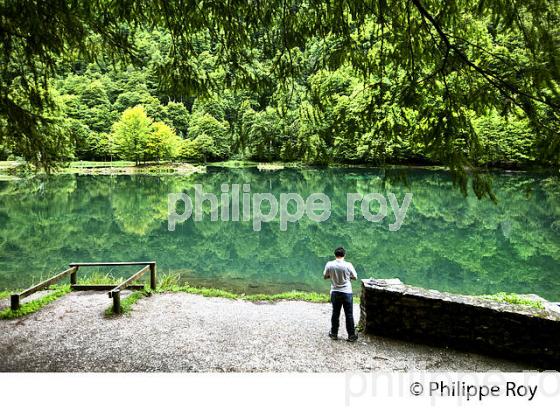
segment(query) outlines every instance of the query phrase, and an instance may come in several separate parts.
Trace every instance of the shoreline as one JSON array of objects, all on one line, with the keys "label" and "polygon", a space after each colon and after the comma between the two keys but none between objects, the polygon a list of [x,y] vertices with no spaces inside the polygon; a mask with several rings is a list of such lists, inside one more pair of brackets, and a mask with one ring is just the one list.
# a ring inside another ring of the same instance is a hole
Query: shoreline
[{"label": "shoreline", "polygon": [[[130,291],[126,298],[122,299],[122,313],[127,314],[133,310],[133,306],[141,299],[159,294],[186,294],[257,303],[270,303],[295,301],[322,304],[330,304],[330,291],[320,292],[299,291],[295,290],[269,294],[265,293],[241,293],[219,288],[200,286],[192,286],[188,283],[180,284],[177,277],[162,276],[160,284],[156,290],[150,290],[146,283],[144,290]],[[12,292],[17,294],[18,290],[0,290],[0,320],[12,320],[31,315],[41,311],[44,307],[57,300],[72,293],[80,293],[84,291],[72,292],[68,284],[57,284],[43,291],[39,292],[37,296],[24,299],[20,309],[16,311],[11,311],[9,305],[9,297]],[[475,298],[484,301],[493,301],[508,305],[518,305],[535,308],[541,311],[545,309],[541,302],[535,300],[531,295],[500,292],[495,294],[479,295],[466,295],[455,293],[454,295]],[[93,285],[103,283],[120,283],[125,279],[103,276],[94,278],[77,283],[79,284]],[[361,289],[354,289],[353,298],[355,304],[360,306],[361,298]],[[104,311],[105,317],[113,316],[110,302]],[[99,291],[99,293],[105,294],[106,292]]]},{"label": "shoreline", "polygon": [[[255,168],[262,172],[274,172],[286,169],[330,169],[387,170],[391,171],[408,170],[443,172],[450,172],[447,166],[435,164],[417,163],[358,164],[340,163],[333,163],[326,165],[309,164],[296,162],[288,162],[274,161],[270,162],[242,161],[229,160],[217,162],[200,163],[178,162],[155,162],[135,165],[133,162],[125,161],[106,162],[102,161],[73,161],[54,170],[50,175],[153,175],[157,176],[166,175],[189,175],[197,173],[206,173],[208,168],[240,169],[247,168]],[[0,180],[7,181],[34,177],[40,175],[46,175],[44,171],[35,169],[23,161],[0,161]],[[537,166],[521,166],[505,167],[477,167],[464,170],[468,172],[519,174],[531,173],[557,175],[559,170],[553,167]]]}]

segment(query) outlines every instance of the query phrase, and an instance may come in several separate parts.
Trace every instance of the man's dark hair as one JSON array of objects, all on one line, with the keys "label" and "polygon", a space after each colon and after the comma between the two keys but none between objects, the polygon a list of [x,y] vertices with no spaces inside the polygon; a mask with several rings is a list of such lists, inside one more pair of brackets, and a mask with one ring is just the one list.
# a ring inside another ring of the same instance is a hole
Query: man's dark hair
[{"label": "man's dark hair", "polygon": [[335,249],[334,253],[336,257],[344,257],[346,253],[345,249],[343,247],[339,247]]}]

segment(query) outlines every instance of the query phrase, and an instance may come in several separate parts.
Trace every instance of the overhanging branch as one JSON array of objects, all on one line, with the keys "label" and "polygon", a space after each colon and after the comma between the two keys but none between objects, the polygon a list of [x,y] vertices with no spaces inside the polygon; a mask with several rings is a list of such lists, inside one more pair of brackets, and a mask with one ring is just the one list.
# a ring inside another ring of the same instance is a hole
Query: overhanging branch
[{"label": "overhanging branch", "polygon": [[[560,109],[560,105],[558,105],[523,91],[513,84],[505,80],[492,71],[487,70],[472,62],[458,46],[450,41],[449,37],[443,30],[441,26],[435,18],[430,14],[419,0],[409,0],[412,2],[423,18],[429,21],[436,31],[443,42],[447,50],[453,50],[457,57],[468,66],[481,75],[491,84],[502,92],[519,95],[531,100],[544,104],[552,108]],[[525,110],[524,105],[518,102],[513,96],[509,97],[518,105]]]}]

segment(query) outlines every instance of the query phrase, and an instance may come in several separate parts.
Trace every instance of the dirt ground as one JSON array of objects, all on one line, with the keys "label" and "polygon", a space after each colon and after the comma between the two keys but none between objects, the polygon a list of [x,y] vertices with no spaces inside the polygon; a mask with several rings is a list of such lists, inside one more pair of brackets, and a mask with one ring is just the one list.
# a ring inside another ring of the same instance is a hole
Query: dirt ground
[{"label": "dirt ground", "polygon": [[[527,367],[514,362],[448,349],[431,347],[379,337],[361,335],[357,343],[348,343],[345,332],[342,328],[337,341],[327,338],[330,322],[331,305],[294,301],[257,303],[219,298],[211,298],[183,293],[158,294],[142,299],[135,304],[131,313],[115,318],[104,318],[103,311],[112,303],[104,292],[73,292],[48,305],[39,312],[20,319],[0,321],[0,371],[41,371],[118,372],[123,371],[238,372],[321,372],[418,370],[441,371],[520,371]],[[357,322],[360,308],[356,305],[354,311]]]}]

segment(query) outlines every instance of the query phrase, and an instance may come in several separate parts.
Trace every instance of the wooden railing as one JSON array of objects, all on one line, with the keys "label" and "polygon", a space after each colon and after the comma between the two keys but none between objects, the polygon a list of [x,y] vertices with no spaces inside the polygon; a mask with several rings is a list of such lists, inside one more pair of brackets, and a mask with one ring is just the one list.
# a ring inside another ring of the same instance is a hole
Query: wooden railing
[{"label": "wooden railing", "polygon": [[[99,290],[109,290],[108,297],[113,299],[113,312],[117,314],[121,313],[120,302],[120,292],[125,289],[132,289],[136,290],[143,289],[145,285],[134,284],[132,283],[142,277],[146,272],[150,271],[150,288],[155,291],[157,284],[156,261],[149,261],[147,262],[94,262],[70,263],[68,269],[50,278],[19,293],[11,295],[11,309],[16,310],[20,308],[20,304],[22,299],[38,291],[46,288],[64,278],[70,276],[71,289],[74,291]],[[77,272],[80,267],[109,266],[135,266],[138,265],[144,265],[144,267],[124,281],[116,286],[113,284],[94,284],[96,285],[77,284]]]},{"label": "wooden railing", "polygon": [[71,279],[71,283],[75,283],[76,277],[76,273],[79,267],[70,267],[70,268],[48,279],[21,292],[16,294],[12,294],[10,299],[11,305],[11,310],[16,310],[20,308],[20,303],[21,299],[29,296],[36,292],[44,289],[57,282],[66,276],[70,275]]}]

